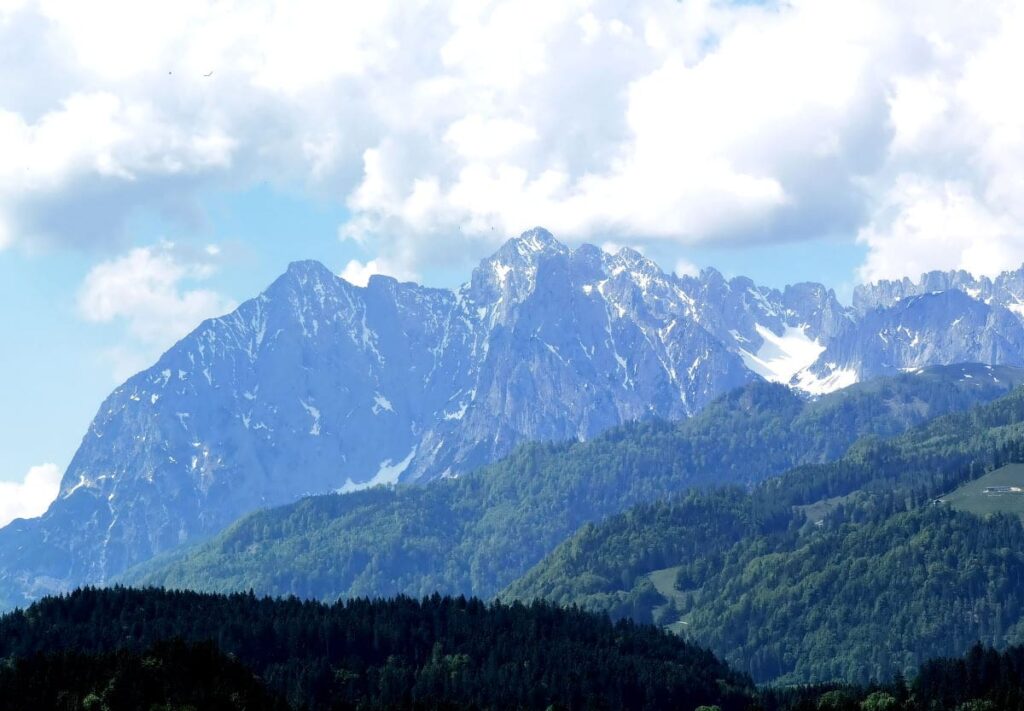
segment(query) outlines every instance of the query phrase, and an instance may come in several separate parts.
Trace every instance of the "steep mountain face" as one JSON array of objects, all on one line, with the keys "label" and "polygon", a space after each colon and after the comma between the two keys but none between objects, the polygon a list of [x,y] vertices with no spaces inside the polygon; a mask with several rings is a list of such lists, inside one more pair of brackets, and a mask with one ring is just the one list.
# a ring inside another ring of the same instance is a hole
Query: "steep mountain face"
[{"label": "steep mountain face", "polygon": [[1024,266],[1017,270],[1005,272],[993,279],[984,276],[976,278],[965,271],[928,272],[915,282],[908,278],[858,286],[853,293],[853,311],[857,314],[858,328],[830,346],[811,370],[819,377],[842,368],[852,370],[862,378],[900,368],[915,368],[927,364],[969,362],[1016,364],[1021,362],[1021,321],[1024,317]]},{"label": "steep mountain face", "polygon": [[636,252],[626,249],[613,257],[590,245],[571,251],[539,228],[511,241],[474,271],[472,281],[455,294],[456,310],[452,319],[466,335],[462,348],[443,347],[460,367],[444,376],[450,391],[422,423],[423,433],[405,476],[413,480],[461,473],[509,452],[516,444],[528,440],[586,439],[620,422],[654,416],[676,419],[692,415],[719,393],[754,379],[739,356],[702,326],[691,298],[676,280]]},{"label": "steep mountain face", "polygon": [[1024,327],[1020,317],[1001,305],[985,303],[957,289],[903,298],[890,307],[872,309],[861,316],[855,328],[848,328],[831,340],[813,365],[797,379],[798,384],[816,382],[842,382],[847,379],[856,380],[937,364],[968,362],[991,364],[1020,365],[1024,360]]},{"label": "steep mountain face", "polygon": [[572,251],[539,227],[511,240],[475,270],[469,283],[457,290],[432,289],[377,276],[364,288],[352,286],[316,262],[298,262],[264,292],[225,317],[208,321],[169,350],[154,367],[131,378],[104,402],[65,475],[58,499],[41,519],[15,522],[0,531],[0,584],[17,602],[84,582],[100,582],[161,551],[213,534],[246,512],[295,500],[303,495],[460,475],[500,458],[524,441],[587,439],[617,424],[650,417],[678,420],[696,414],[717,395],[761,378],[791,384],[818,395],[875,375],[939,362],[1020,363],[1024,334],[1014,313],[956,290],[941,295],[906,298],[864,313],[842,307],[831,290],[813,283],[773,290],[708,269],[695,278],[666,274],[638,252],[626,248],[613,255],[586,244]]},{"label": "steep mountain face", "polygon": [[154,367],[131,378],[104,402],[66,473],[57,501],[41,519],[15,522],[0,532],[0,580],[18,602],[84,582],[103,582],[130,565],[182,543],[214,533],[244,513],[316,493],[459,474],[500,457],[525,440],[585,439],[616,424],[650,416],[678,419],[692,415],[718,394],[756,378],[737,353],[702,326],[693,302],[678,281],[632,250],[610,255],[590,246],[571,251],[539,228],[513,240],[479,266],[469,283],[454,293],[374,276],[365,289],[352,286],[315,262],[296,263],[266,291],[228,316],[208,321],[168,351]]}]

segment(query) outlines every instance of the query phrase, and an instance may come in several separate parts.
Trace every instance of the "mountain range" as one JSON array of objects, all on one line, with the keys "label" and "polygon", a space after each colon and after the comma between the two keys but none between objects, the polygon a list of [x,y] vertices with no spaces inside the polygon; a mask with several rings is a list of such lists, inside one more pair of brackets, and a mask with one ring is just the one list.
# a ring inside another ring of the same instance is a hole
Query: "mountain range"
[{"label": "mountain range", "polygon": [[[980,282],[960,273],[858,288],[852,308],[841,305],[833,291],[819,284],[798,284],[778,291],[708,269],[693,277],[666,273],[634,249],[611,254],[588,244],[571,250],[539,227],[509,241],[475,269],[469,282],[457,290],[434,289],[379,276],[356,288],[317,262],[296,262],[265,291],[224,317],[206,321],[145,370],[118,387],[101,406],[63,478],[58,498],[42,518],[16,521],[0,531],[0,604],[13,605],[84,583],[103,583],[155,555],[210,537],[247,513],[324,492],[349,492],[376,485],[461,477],[533,441],[588,440],[615,426],[641,419],[685,420],[731,389],[766,380],[790,385],[812,398],[859,382],[940,364],[970,363],[1017,366],[1024,364],[1020,271]],[[964,378],[999,376],[965,372]]]},{"label": "mountain range", "polygon": [[890,438],[940,416],[999,398],[1024,381],[1024,371],[1003,367],[940,367],[859,384],[808,403],[783,385],[755,382],[719,398],[694,417],[674,424],[660,420],[622,425],[585,442],[527,444],[497,462],[468,475],[423,486],[382,487],[346,495],[317,496],[246,516],[204,544],[160,556],[133,568],[116,580],[127,584],[223,592],[245,590],[329,601],[352,596],[462,594],[492,597],[529,570],[582,526],[601,521],[634,505],[660,501],[694,488],[761,484],[795,468],[817,466],[840,459],[862,438]]}]

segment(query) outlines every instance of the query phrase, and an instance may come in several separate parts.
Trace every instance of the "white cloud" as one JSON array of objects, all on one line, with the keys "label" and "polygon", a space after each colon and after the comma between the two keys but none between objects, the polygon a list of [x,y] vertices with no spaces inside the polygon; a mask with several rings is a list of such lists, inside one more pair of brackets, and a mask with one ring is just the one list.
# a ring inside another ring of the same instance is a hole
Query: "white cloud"
[{"label": "white cloud", "polygon": [[678,260],[674,268],[674,273],[679,276],[690,276],[695,277],[700,275],[700,268],[688,260],[682,259]]},{"label": "white cloud", "polygon": [[56,464],[48,463],[30,468],[21,482],[13,481],[0,481],[0,528],[17,518],[32,518],[42,515],[59,492],[61,473]]},{"label": "white cloud", "polygon": [[[21,46],[21,66],[7,68],[0,83],[0,246],[12,243],[100,244],[109,251],[125,243],[124,225],[135,209],[152,208],[189,220],[196,191],[272,182],[298,184],[346,203],[353,215],[342,236],[360,241],[381,268],[410,274],[435,264],[474,260],[508,234],[541,223],[568,240],[607,239],[623,244],[774,241],[858,235],[869,251],[865,276],[950,265],[992,270],[1020,257],[1024,220],[1024,100],[1014,88],[1024,57],[1024,5],[1011,2],[976,4],[967,14],[958,0],[742,3],[715,1],[624,3],[605,0],[335,4],[188,0],[156,8],[128,2],[14,4],[0,8],[0,45]],[[956,230],[926,227],[937,211],[955,220]]]},{"label": "white cloud", "polygon": [[969,186],[963,183],[923,181],[913,177],[903,177],[890,189],[871,224],[860,232],[858,239],[869,247],[869,255],[859,274],[866,281],[917,275],[931,269],[965,269],[975,274],[993,274],[1024,261],[1024,236],[1017,225],[1004,215],[996,214],[972,194]]},{"label": "white cloud", "polygon": [[535,130],[526,124],[510,119],[490,119],[474,114],[452,123],[444,135],[444,139],[458,155],[471,160],[495,160],[514,153],[537,138]]},{"label": "white cloud", "polygon": [[204,319],[222,314],[234,308],[234,303],[215,291],[196,287],[194,283],[208,278],[216,268],[211,260],[219,254],[217,246],[208,246],[199,253],[189,254],[169,242],[152,247],[136,248],[119,257],[99,263],[89,272],[79,290],[77,302],[79,313],[87,320],[99,323],[118,321],[125,323],[135,343],[120,346],[108,354],[118,379],[129,375],[192,330]]},{"label": "white cloud", "polygon": [[417,274],[408,272],[404,269],[385,260],[375,259],[366,262],[351,260],[347,263],[340,276],[347,281],[357,286],[365,287],[372,275],[385,275],[393,277],[401,281],[412,281],[417,278]]},{"label": "white cloud", "polygon": [[7,226],[3,220],[2,215],[0,215],[0,251],[12,244],[13,238]]}]

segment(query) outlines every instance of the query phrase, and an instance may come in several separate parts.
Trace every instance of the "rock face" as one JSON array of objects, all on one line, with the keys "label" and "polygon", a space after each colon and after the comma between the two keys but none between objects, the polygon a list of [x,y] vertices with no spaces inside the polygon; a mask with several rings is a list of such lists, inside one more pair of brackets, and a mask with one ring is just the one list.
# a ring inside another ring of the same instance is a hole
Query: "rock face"
[{"label": "rock face", "polygon": [[828,385],[937,364],[969,362],[1018,366],[1024,362],[1024,271],[1024,267],[1015,271],[1005,272],[994,279],[986,277],[975,278],[965,271],[933,272],[922,275],[919,281],[885,281],[857,287],[854,292],[851,325],[835,334],[818,359],[794,384]]},{"label": "rock face", "polygon": [[832,340],[809,372],[824,382],[840,373],[848,378],[859,379],[932,365],[970,362],[1019,366],[1024,362],[1024,330],[1020,317],[1001,305],[982,302],[957,289],[903,298],[891,306],[872,309],[863,314],[854,328],[849,328]]},{"label": "rock face", "polygon": [[948,291],[960,291],[975,299],[991,305],[1002,306],[1018,314],[1024,314],[1024,267],[1015,271],[1007,271],[992,279],[984,276],[976,278],[964,270],[945,272],[935,271],[923,274],[917,283],[907,278],[897,281],[884,280],[876,283],[858,286],[853,293],[853,307],[861,313],[880,307],[889,307],[908,297]]},{"label": "rock face", "polygon": [[991,283],[956,275],[925,278],[949,287],[933,295],[926,286],[900,282],[857,290],[857,307],[845,309],[823,285],[801,284],[777,291],[707,269],[696,278],[668,275],[633,249],[611,255],[586,244],[572,251],[539,227],[511,240],[475,270],[469,283],[452,292],[376,276],[364,288],[354,287],[315,262],[295,263],[264,292],[225,317],[209,320],[169,350],[153,367],[129,379],[104,402],[65,475],[58,499],[41,519],[14,522],[0,532],[0,608],[85,582],[103,583],[127,567],[180,544],[216,533],[244,513],[311,494],[461,474],[503,455],[523,441],[586,438],[621,422],[652,416],[673,419],[689,417],[722,392],[761,377],[820,393],[889,371],[965,361],[1019,365],[1024,351],[1024,331],[1007,294],[1024,293],[1021,276]]}]

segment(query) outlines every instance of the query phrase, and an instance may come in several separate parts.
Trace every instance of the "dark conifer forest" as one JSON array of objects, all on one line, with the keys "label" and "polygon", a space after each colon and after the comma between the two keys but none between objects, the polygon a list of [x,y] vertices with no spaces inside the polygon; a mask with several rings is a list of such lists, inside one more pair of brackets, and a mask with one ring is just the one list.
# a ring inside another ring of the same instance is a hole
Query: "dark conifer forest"
[{"label": "dark conifer forest", "polygon": [[690,709],[729,711],[853,711],[1024,710],[1024,648],[1014,647],[1001,652],[977,645],[963,657],[927,661],[908,682],[901,675],[884,684],[757,687],[708,652],[658,628],[538,602],[524,606],[436,596],[423,599],[353,600],[332,605],[288,599],[258,598],[250,594],[221,595],[117,588],[80,590],[63,597],[49,598],[0,619],[0,710],[244,709],[250,711],[300,709]]},{"label": "dark conifer forest", "polygon": [[65,597],[48,599],[0,619],[0,708],[139,708],[193,704],[197,708],[582,708],[632,709],[716,707],[741,710],[753,691],[750,681],[704,650],[657,628],[542,603],[506,605],[462,598],[355,600],[328,605],[291,599],[276,600],[244,594],[220,596],[183,592],[119,589],[82,589]]}]

